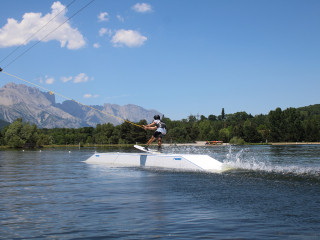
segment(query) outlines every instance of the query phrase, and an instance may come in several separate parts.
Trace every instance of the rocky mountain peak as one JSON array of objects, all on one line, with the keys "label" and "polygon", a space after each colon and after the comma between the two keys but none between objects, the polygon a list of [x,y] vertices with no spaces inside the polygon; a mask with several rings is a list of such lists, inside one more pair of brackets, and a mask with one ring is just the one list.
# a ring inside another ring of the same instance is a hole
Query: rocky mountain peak
[{"label": "rocky mountain peak", "polygon": [[[119,105],[106,103],[102,106],[92,106],[92,108],[81,105],[71,100],[67,100],[61,103],[56,103],[54,94],[53,96],[48,92],[42,92],[37,88],[27,86],[23,84],[8,83],[0,89],[0,118],[8,122],[13,122],[16,118],[21,118],[25,121],[36,124],[38,127],[47,128],[63,127],[68,128],[77,128],[87,126],[91,126],[95,127],[98,124],[108,123],[109,122],[115,125],[123,123],[122,121],[112,116],[116,116],[133,122],[137,122],[144,119],[150,122],[155,114],[162,114],[155,110],[147,110],[139,106],[131,104],[120,106]],[[94,109],[98,109],[100,111],[95,111]]]}]

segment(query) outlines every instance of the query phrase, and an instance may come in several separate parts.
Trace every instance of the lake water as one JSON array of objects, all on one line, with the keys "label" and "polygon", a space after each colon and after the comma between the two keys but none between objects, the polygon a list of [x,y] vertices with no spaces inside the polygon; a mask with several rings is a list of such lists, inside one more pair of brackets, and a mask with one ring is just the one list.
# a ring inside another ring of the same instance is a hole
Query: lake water
[{"label": "lake water", "polygon": [[[228,146],[210,147],[166,147],[165,152],[207,154],[228,165],[232,169],[222,173],[183,172],[157,169],[129,168],[119,168],[89,164],[82,162],[94,153],[95,149],[46,149],[39,151],[0,151],[0,238],[5,239],[298,239],[320,239],[320,145],[310,145],[300,146],[254,146],[232,147]],[[117,151],[138,152],[133,148],[127,149],[96,149],[99,152]]]}]

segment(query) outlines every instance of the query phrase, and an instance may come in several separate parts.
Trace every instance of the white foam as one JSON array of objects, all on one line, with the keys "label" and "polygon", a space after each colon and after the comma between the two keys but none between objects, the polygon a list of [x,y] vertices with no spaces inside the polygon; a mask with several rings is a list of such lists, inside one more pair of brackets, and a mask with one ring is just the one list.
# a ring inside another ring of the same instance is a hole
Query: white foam
[{"label": "white foam", "polygon": [[305,175],[320,176],[320,167],[314,167],[292,164],[287,164],[283,165],[280,161],[279,164],[270,162],[268,158],[260,154],[258,155],[252,152],[251,152],[249,148],[243,148],[237,151],[235,151],[230,145],[229,151],[226,155],[226,159],[223,160],[224,165],[234,169],[239,169],[257,171],[263,171],[271,173],[288,174],[301,175]]}]

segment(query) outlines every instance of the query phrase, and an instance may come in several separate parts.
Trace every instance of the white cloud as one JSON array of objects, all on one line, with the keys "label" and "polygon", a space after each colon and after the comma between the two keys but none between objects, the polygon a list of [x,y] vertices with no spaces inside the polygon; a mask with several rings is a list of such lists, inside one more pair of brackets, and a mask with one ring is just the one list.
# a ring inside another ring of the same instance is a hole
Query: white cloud
[{"label": "white cloud", "polygon": [[101,28],[99,31],[99,36],[103,36],[107,31],[107,28]]},{"label": "white cloud", "polygon": [[99,36],[104,36],[106,34],[109,36],[113,35],[112,34],[112,30],[105,28],[101,28],[99,31]]},{"label": "white cloud", "polygon": [[86,82],[90,79],[89,78],[85,73],[82,73],[78,74],[78,75],[74,77],[74,81],[72,82],[76,83],[79,83]]},{"label": "white cloud", "polygon": [[147,39],[148,38],[142,35],[137,31],[131,30],[127,30],[121,29],[116,32],[111,41],[116,47],[122,46],[124,45],[130,47],[138,47],[142,45]]},{"label": "white cloud", "polygon": [[87,98],[97,98],[100,96],[97,94],[94,95],[90,94],[84,94],[84,96],[82,97]]},{"label": "white cloud", "polygon": [[72,76],[68,77],[61,77],[61,81],[64,82],[64,83],[72,80]]},{"label": "white cloud", "polygon": [[56,80],[52,77],[50,77],[46,75],[47,76],[41,77],[40,76],[37,80],[42,84],[43,83],[49,84],[53,84],[55,81]]},{"label": "white cloud", "polygon": [[151,12],[152,10],[151,5],[146,3],[138,3],[136,4],[131,8],[134,10],[134,11],[142,13]]},{"label": "white cloud", "polygon": [[[42,16],[42,13],[36,13],[30,12],[23,15],[21,22],[18,21],[12,18],[7,19],[7,24],[3,26],[0,30],[0,47],[9,47],[14,46],[25,45],[32,41],[38,41],[47,42],[53,40],[55,40],[60,42],[61,47],[66,47],[69,49],[78,49],[84,46],[85,42],[84,38],[80,32],[76,28],[72,28],[69,22],[63,23],[68,19],[65,15],[67,10],[66,10],[64,5],[63,5],[58,1],[52,4],[51,8],[52,12]],[[50,23],[37,33],[36,32],[49,22]],[[31,35],[35,33],[35,37]],[[51,22],[49,21],[53,19]],[[62,25],[60,24],[65,23]]]},{"label": "white cloud", "polygon": [[53,84],[55,80],[55,79],[51,77],[52,78],[47,78],[45,82],[47,83],[45,84]]},{"label": "white cloud", "polygon": [[115,16],[117,17],[117,18],[120,22],[124,22],[124,18],[120,15]]},{"label": "white cloud", "polygon": [[94,79],[92,76],[89,80],[89,78],[85,73],[82,73],[78,74],[79,75],[72,77],[74,76],[65,77],[65,76],[60,78],[63,83],[65,83],[71,81],[74,83],[81,83],[88,82],[90,80],[94,80]]},{"label": "white cloud", "polygon": [[110,20],[109,19],[109,14],[106,12],[102,12],[98,15],[98,20],[101,22]]},{"label": "white cloud", "polygon": [[95,48],[100,48],[100,44],[98,43],[94,43],[93,46]]}]

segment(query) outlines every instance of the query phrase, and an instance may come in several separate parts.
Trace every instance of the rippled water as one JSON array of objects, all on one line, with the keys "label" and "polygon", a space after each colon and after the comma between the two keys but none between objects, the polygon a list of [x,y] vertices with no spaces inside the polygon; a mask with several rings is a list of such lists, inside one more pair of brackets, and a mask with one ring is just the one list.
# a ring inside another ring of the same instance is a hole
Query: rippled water
[{"label": "rippled water", "polygon": [[[46,149],[41,151],[0,151],[0,238],[5,239],[28,239],[32,238],[45,239],[155,239],[320,239],[320,145],[302,146],[199,147],[166,147],[165,152],[207,154],[224,163],[230,170],[219,174],[192,172],[177,172],[168,170],[133,168],[111,168],[107,166],[88,164],[82,162],[94,153],[94,149]],[[137,151],[133,148],[112,150],[108,149],[95,149],[100,152],[113,151]]]}]

